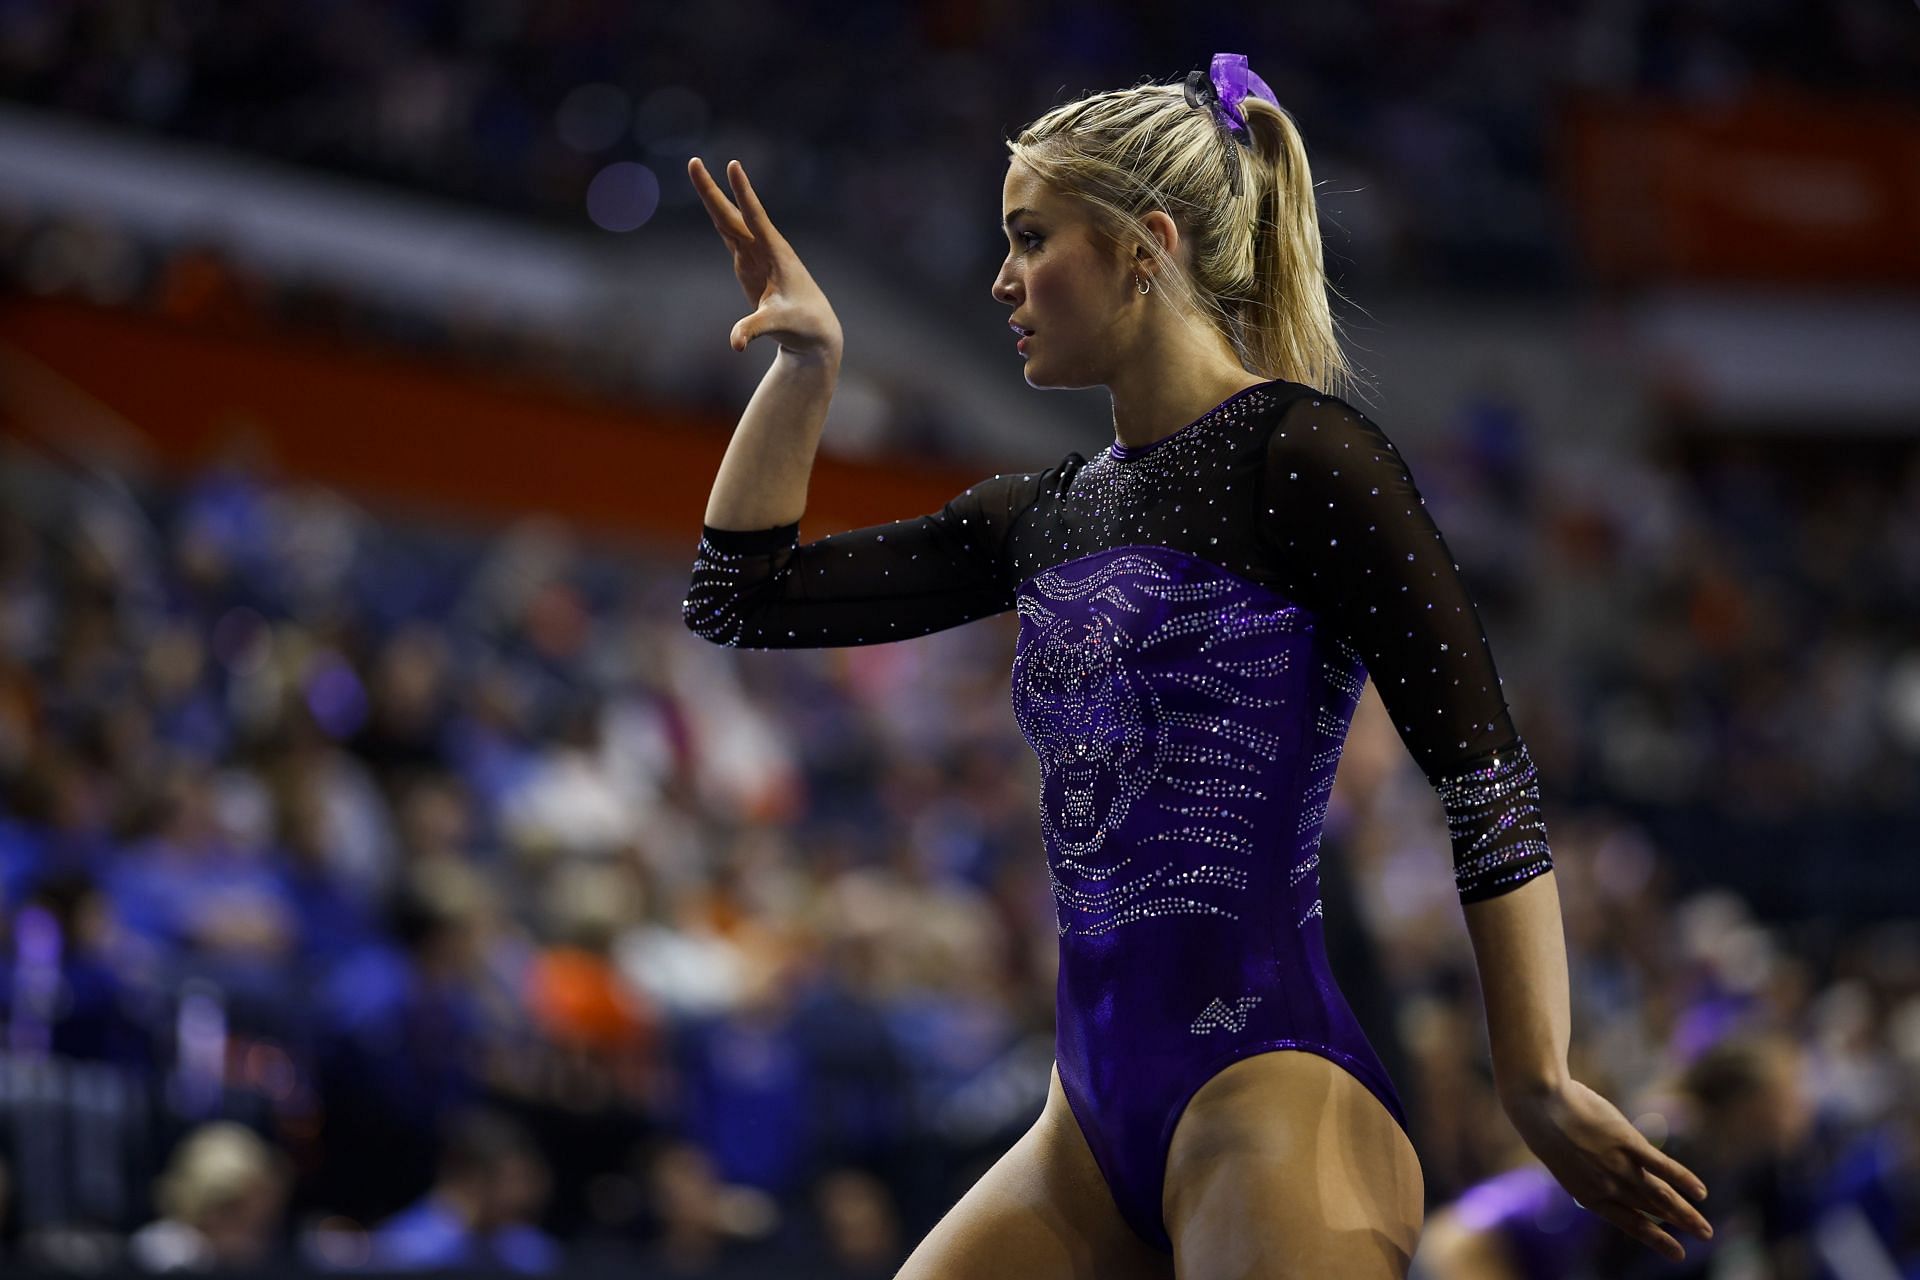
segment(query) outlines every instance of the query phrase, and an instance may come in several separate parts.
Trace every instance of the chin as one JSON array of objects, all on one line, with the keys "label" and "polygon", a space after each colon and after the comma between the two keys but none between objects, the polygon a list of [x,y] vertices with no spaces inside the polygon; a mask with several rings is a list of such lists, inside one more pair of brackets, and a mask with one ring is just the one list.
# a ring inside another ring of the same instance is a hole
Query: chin
[{"label": "chin", "polygon": [[1104,381],[1083,376],[1073,377],[1063,377],[1045,369],[1035,371],[1030,365],[1025,373],[1027,385],[1036,389],[1063,390],[1083,390],[1107,385]]},{"label": "chin", "polygon": [[1029,386],[1039,389],[1070,389],[1078,384],[1063,378],[1059,370],[1043,357],[1036,363],[1035,357],[1028,356],[1024,362],[1023,374]]}]

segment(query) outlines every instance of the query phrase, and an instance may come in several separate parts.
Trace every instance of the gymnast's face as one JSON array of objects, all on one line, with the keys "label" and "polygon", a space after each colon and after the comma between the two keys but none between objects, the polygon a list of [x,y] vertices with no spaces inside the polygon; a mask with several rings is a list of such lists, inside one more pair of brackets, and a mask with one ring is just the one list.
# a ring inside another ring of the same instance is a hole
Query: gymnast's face
[{"label": "gymnast's face", "polygon": [[[1091,224],[1076,206],[1046,189],[1032,169],[1017,158],[1010,162],[1003,192],[1003,227],[1010,248],[993,285],[994,298],[1011,307],[1010,320],[1033,332],[1025,346],[1025,375],[1030,386],[1077,388],[1108,384],[1113,363],[1129,348],[1129,293],[1134,291],[1132,269],[1093,237]],[[1019,335],[1009,334],[1010,347]]]}]

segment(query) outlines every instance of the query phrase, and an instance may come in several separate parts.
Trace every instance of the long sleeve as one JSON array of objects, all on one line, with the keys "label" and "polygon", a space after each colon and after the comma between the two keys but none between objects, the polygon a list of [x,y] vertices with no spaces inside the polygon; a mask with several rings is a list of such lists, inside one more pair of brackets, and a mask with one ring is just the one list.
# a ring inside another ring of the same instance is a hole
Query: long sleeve
[{"label": "long sleeve", "polygon": [[1551,867],[1536,770],[1506,706],[1487,638],[1452,557],[1397,449],[1370,419],[1335,396],[1313,396],[1294,401],[1273,426],[1264,461],[1261,531],[1293,597],[1330,622],[1340,639],[1357,651],[1408,749],[1442,799],[1452,846],[1456,886],[1464,903],[1508,892]]},{"label": "long sleeve", "polygon": [[714,643],[747,648],[831,647],[888,642],[920,636],[1013,608],[1016,585],[1007,559],[1009,533],[1045,485],[1054,481],[1067,461],[1044,471],[1002,474],[978,482],[930,514],[831,535],[802,545],[798,540],[798,521],[762,530],[721,530],[704,524],[682,613],[687,627]]}]

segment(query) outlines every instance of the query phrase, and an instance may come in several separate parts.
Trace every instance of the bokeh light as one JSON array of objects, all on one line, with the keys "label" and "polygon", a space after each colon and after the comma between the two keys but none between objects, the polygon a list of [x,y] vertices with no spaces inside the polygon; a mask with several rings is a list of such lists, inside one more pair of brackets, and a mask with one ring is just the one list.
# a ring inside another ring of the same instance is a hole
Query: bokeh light
[{"label": "bokeh light", "polygon": [[659,181],[651,169],[637,161],[618,161],[603,168],[590,182],[586,198],[587,211],[593,222],[602,229],[615,232],[629,232],[645,224],[658,207],[660,191]]}]

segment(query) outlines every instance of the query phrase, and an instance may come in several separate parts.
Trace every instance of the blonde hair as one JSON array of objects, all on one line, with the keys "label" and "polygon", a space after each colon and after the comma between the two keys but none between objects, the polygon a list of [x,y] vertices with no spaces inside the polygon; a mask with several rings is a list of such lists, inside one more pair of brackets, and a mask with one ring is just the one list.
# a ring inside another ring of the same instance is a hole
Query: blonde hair
[{"label": "blonde hair", "polygon": [[197,1226],[211,1213],[278,1177],[279,1170],[273,1150],[255,1132],[234,1121],[213,1121],[197,1128],[178,1145],[156,1187],[156,1200],[163,1213],[175,1220]]},{"label": "blonde hair", "polygon": [[[1046,186],[1087,209],[1098,239],[1112,251],[1136,239],[1147,247],[1161,269],[1156,280],[1188,316],[1201,315],[1228,339],[1245,369],[1263,376],[1298,382],[1347,400],[1360,382],[1340,346],[1328,294],[1338,292],[1326,277],[1312,177],[1303,140],[1290,114],[1251,94],[1239,104],[1251,135],[1246,149],[1207,110],[1187,104],[1183,85],[1144,84],[1088,96],[1047,112],[1006,143],[1011,155],[1032,168]],[[1191,271],[1179,269],[1143,221],[1155,209],[1170,215],[1193,250]],[[1239,195],[1229,187],[1232,164],[1239,169]]]}]

